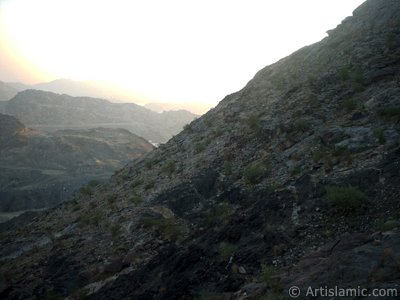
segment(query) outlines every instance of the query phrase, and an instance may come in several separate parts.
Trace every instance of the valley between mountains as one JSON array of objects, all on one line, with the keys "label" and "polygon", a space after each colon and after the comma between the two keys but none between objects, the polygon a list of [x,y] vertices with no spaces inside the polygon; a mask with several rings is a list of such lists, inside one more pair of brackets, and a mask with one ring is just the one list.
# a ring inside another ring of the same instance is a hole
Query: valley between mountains
[{"label": "valley between mountains", "polygon": [[[28,210],[49,208],[61,202],[69,200],[86,184],[94,186],[106,181],[115,171],[121,168],[128,162],[138,158],[169,139],[197,116],[187,111],[181,110],[157,113],[133,103],[113,103],[106,100],[87,97],[77,97],[38,90],[27,89],[16,93],[10,100],[0,101],[0,126],[0,213],[0,222]],[[2,84],[10,89],[9,84]]]}]

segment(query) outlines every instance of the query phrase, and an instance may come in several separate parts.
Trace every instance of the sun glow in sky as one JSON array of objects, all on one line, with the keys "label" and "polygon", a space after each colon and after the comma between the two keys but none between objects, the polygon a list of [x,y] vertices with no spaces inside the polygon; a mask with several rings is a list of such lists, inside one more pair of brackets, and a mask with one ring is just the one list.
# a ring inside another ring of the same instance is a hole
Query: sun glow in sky
[{"label": "sun glow in sky", "polygon": [[198,102],[215,104],[226,95],[242,88],[258,70],[304,46],[316,42],[326,36],[325,32],[335,27],[364,0],[183,0],[148,0],[144,1],[128,0],[93,0],[0,0],[0,80],[34,83],[63,78],[79,80],[101,80],[124,87],[155,101],[164,102]]}]

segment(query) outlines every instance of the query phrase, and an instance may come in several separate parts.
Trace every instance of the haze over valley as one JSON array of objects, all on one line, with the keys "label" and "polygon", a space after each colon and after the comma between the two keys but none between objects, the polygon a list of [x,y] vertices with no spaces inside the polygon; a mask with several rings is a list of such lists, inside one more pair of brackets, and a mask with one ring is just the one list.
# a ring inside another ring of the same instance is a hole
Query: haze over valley
[{"label": "haze over valley", "polygon": [[27,90],[20,92],[9,101],[0,102],[0,112],[15,116],[28,126],[43,129],[50,131],[69,128],[90,128],[97,127],[124,128],[155,143],[164,143],[183,128],[183,126],[197,117],[196,115],[184,110],[159,113],[154,112],[136,104],[132,103],[113,103],[106,100],[86,97],[75,97],[36,90]]},{"label": "haze over valley", "polygon": [[[198,116],[184,110],[166,111],[159,113],[133,103],[115,103],[104,99],[85,97],[74,97],[69,95],[33,89],[29,86],[15,83],[0,83],[0,134],[0,212],[5,220],[27,210],[47,208],[68,200],[80,190],[91,189],[83,186],[89,184],[97,184],[109,178],[113,173],[130,161],[141,156],[160,144],[167,141]],[[93,85],[65,80],[34,86],[55,91],[66,91],[76,95],[106,96],[106,91]]]},{"label": "haze over valley", "polygon": [[27,128],[15,118],[7,115],[0,114],[0,212],[12,212],[51,207],[60,202],[67,200],[83,186],[90,182],[93,186],[107,179],[117,170],[122,167],[128,162],[139,157],[153,149],[152,145],[144,139],[137,136],[124,129],[117,129],[97,128],[85,130],[61,130],[48,133]]}]

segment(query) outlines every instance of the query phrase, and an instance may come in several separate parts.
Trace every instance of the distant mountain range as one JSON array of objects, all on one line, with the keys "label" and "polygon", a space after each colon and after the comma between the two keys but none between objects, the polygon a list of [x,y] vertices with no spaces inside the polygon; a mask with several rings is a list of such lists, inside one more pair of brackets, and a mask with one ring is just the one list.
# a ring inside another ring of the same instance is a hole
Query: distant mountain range
[{"label": "distant mountain range", "polygon": [[134,96],[132,91],[129,91],[104,82],[96,81],[78,81],[67,79],[58,79],[53,81],[36,84],[31,87],[31,88],[39,90],[54,92],[54,93],[67,94],[72,96],[81,97],[85,96],[89,97],[100,98],[108,100],[114,102],[138,102],[142,101],[136,96]]},{"label": "distant mountain range", "polygon": [[56,80],[30,85],[18,82],[5,83],[0,81],[0,101],[5,101],[9,100],[13,97],[20,91],[31,89],[46,91],[78,97],[89,97],[105,99],[117,103],[139,103],[148,102],[145,107],[154,111],[159,112],[175,110],[187,110],[195,114],[201,115],[208,111],[211,107],[211,105],[198,103],[199,104],[183,103],[169,103],[149,102],[150,100],[138,95],[133,91],[121,88],[104,82],[91,80],[79,81],[68,79],[58,79]]},{"label": "distant mountain range", "polygon": [[98,128],[87,130],[66,130],[47,133],[27,128],[15,118],[11,116],[0,114],[0,211],[14,211],[46,207],[51,206],[69,198],[75,191],[90,180],[103,180],[109,177],[115,170],[120,168],[129,161],[139,157],[152,150],[153,146],[144,139],[137,136],[124,129],[114,129]]},{"label": "distant mountain range", "polygon": [[30,85],[18,82],[9,82],[11,83],[0,82],[0,101],[5,101],[10,99],[17,94],[17,92],[29,89],[34,89],[52,92],[62,94],[67,94],[72,96],[83,97],[82,96],[106,99],[113,102],[136,102],[140,101],[139,97],[135,96],[133,92],[101,81],[92,81],[88,80],[84,81],[79,81],[68,79],[58,79],[56,80]]},{"label": "distant mountain range", "polygon": [[144,107],[145,107],[156,112],[162,113],[162,112],[166,111],[183,110],[181,109],[186,110],[196,114],[201,115],[207,112],[211,107],[212,106],[208,104],[204,104],[198,103],[200,104],[182,103],[164,103],[152,102],[144,105]]},{"label": "distant mountain range", "polygon": [[48,131],[53,131],[61,129],[85,129],[97,127],[116,128],[124,128],[140,136],[157,143],[162,143],[167,141],[174,135],[181,131],[184,125],[194,120],[197,116],[187,111],[182,110],[161,113],[157,113],[133,103],[112,103],[106,100],[86,97],[75,97],[36,90],[25,90],[14,96],[11,100],[0,102],[0,112],[14,116],[30,127]]}]

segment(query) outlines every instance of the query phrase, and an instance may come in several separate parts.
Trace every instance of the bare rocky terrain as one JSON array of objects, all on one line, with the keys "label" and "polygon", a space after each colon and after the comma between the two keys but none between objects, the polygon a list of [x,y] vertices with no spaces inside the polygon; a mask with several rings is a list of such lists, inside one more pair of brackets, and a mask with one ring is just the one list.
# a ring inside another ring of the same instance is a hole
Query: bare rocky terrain
[{"label": "bare rocky terrain", "polygon": [[[289,299],[289,288],[295,285],[302,289],[299,299],[311,299],[303,293],[309,287],[327,286],[400,289],[400,189],[400,147],[399,143],[400,95],[400,2],[396,0],[367,0],[325,38],[318,43],[306,47],[259,71],[243,89],[224,98],[218,106],[190,124],[180,133],[163,145],[121,169],[108,182],[50,210],[25,214],[0,226],[0,296],[8,299]],[[384,299],[399,299],[393,293]]]}]

